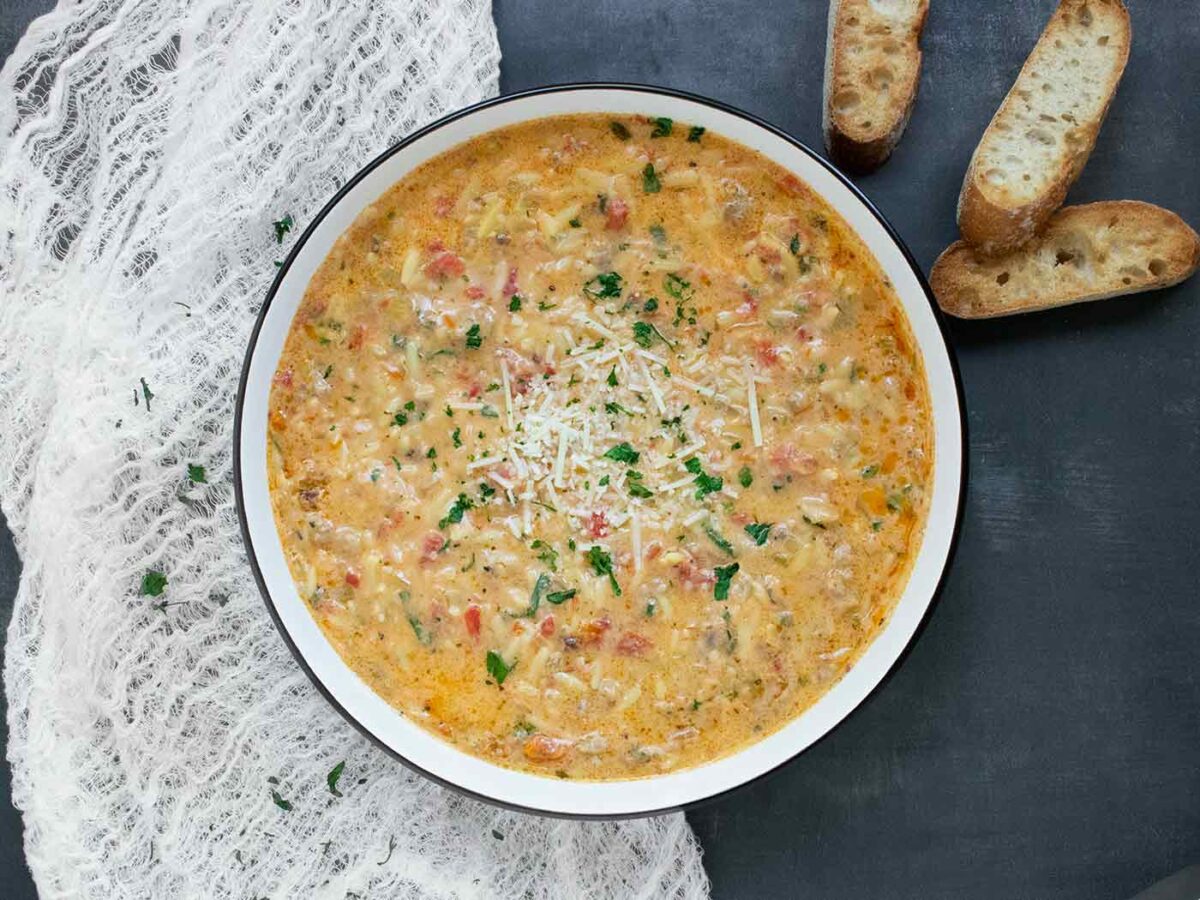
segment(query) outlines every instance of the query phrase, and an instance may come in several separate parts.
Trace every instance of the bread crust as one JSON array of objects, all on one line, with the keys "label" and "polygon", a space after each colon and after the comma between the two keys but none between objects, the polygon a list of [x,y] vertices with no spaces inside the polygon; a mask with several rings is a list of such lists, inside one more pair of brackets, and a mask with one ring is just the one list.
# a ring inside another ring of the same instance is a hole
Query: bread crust
[{"label": "bread crust", "polygon": [[[1060,206],[1089,158],[1127,63],[1131,37],[1129,14],[1122,0],[1062,0],[1002,103],[990,122],[971,159],[958,201],[957,216],[962,238],[985,254],[994,255],[1010,252],[1032,238]],[[980,161],[981,152],[1006,124],[1006,119],[1018,117],[1016,106],[1020,93],[1036,89],[1033,83],[1035,63],[1054,51],[1054,42],[1063,38],[1089,9],[1102,9],[1109,14],[1115,13],[1120,30],[1116,65],[1105,88],[1105,99],[1099,115],[1073,129],[1074,149],[1064,153],[1045,190],[1027,204],[1007,205],[989,198]]]},{"label": "bread crust", "polygon": [[1002,256],[986,256],[961,239],[941,254],[930,272],[930,284],[941,309],[959,318],[986,318],[1042,310],[1054,307],[1133,294],[1168,287],[1187,279],[1200,268],[1200,236],[1174,212],[1141,201],[1105,201],[1061,209],[1051,218],[1042,234],[1021,248]]},{"label": "bread crust", "polygon": [[[919,41],[928,12],[929,0],[917,0],[913,16],[907,22],[901,18],[890,19],[872,7],[869,0],[831,0],[829,10],[823,96],[823,132],[827,152],[832,160],[842,168],[855,174],[873,171],[887,160],[900,140],[910,120],[918,92],[922,57]],[[834,109],[834,100],[842,89],[866,91],[874,90],[864,77],[862,60],[852,58],[847,42],[848,20],[852,18],[871,21],[897,30],[887,36],[896,42],[890,64],[873,55],[883,65],[895,72],[894,64],[900,64],[902,77],[888,83],[887,115],[877,118],[869,128],[858,127],[850,114]]]}]

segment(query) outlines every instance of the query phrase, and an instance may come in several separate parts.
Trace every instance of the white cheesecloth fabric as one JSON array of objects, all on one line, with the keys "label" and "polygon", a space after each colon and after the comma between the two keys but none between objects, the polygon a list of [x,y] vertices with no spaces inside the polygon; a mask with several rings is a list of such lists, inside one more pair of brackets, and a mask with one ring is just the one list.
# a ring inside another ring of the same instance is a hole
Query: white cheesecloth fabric
[{"label": "white cheesecloth fabric", "polygon": [[[0,499],[24,562],[5,666],[15,804],[23,811],[27,857],[42,896],[111,898],[474,897],[699,897],[708,893],[699,848],[681,815],[620,824],[559,822],[505,812],[460,797],[413,775],[364,740],[317,694],[278,637],[256,591],[240,540],[231,487],[232,420],[240,363],[255,316],[290,239],[277,246],[271,222],[290,212],[300,229],[337,187],[377,153],[429,119],[497,92],[499,53],[489,0],[67,0],[33,24],[0,75]],[[161,597],[140,595],[143,576],[154,569],[169,579]],[[325,776],[344,759],[339,798],[330,793]],[[207,485],[188,482],[187,465],[204,465]]]}]

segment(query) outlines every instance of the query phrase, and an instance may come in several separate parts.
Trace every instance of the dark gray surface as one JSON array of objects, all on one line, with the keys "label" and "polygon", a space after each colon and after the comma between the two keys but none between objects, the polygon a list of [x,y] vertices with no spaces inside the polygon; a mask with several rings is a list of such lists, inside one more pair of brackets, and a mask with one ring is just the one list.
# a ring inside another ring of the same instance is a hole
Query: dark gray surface
[{"label": "dark gray surface", "polygon": [[[942,599],[894,678],[832,735],[774,777],[688,815],[702,842],[716,897],[921,898],[1125,898],[1200,858],[1200,585],[1195,558],[1200,530],[1200,285],[1200,280],[1165,293],[997,322],[953,325],[969,410],[972,479],[961,546]],[[569,80],[641,80],[695,91],[746,108],[818,147],[826,4],[821,0],[737,2],[602,0],[580,3],[493,0],[503,52],[503,91]],[[933,0],[920,101],[905,140],[884,171],[859,182],[899,230],[925,268],[954,236],[954,201],[969,154],[1053,6],[1052,0]],[[1161,202],[1200,224],[1200,176],[1197,172],[1200,17],[1177,0],[1137,0],[1133,13],[1136,38],[1129,69],[1099,144],[1071,199],[1135,198]],[[19,823],[11,810],[0,809],[0,896],[33,896],[16,847]],[[13,30],[47,2],[6,0],[0,15],[0,52],[9,52]],[[6,616],[16,579],[12,550],[0,540],[0,603]]]}]

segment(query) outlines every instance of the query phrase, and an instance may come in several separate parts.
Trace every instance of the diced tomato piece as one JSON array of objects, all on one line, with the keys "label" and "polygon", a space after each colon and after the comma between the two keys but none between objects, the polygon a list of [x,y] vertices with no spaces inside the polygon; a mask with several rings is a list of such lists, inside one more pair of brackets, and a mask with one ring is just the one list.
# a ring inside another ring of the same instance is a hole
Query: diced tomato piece
[{"label": "diced tomato piece", "polygon": [[553,615],[546,617],[541,623],[539,630],[542,636],[548,637],[554,634],[555,630],[555,621]]},{"label": "diced tomato piece", "polygon": [[806,193],[806,186],[800,179],[791,173],[787,173],[778,182],[779,186],[786,192],[794,196],[801,195]]},{"label": "diced tomato piece", "polygon": [[435,240],[426,245],[429,252],[434,254],[442,252],[446,250],[445,244],[440,240]]},{"label": "diced tomato piece", "polygon": [[730,514],[730,518],[735,524],[742,525],[748,524],[752,521],[752,517],[747,513],[739,511],[736,511]]},{"label": "diced tomato piece", "polygon": [[609,524],[607,520],[605,512],[601,510],[592,513],[587,521],[586,526],[589,534],[593,539],[602,538],[608,535],[609,531]]},{"label": "diced tomato piece", "polygon": [[743,292],[743,302],[736,308],[735,312],[742,318],[749,318],[756,314],[758,309],[758,300],[749,291]]},{"label": "diced tomato piece", "polygon": [[656,541],[650,543],[646,549],[645,554],[647,559],[652,560],[660,556],[663,550],[662,544]]},{"label": "diced tomato piece", "polygon": [[446,545],[446,537],[439,532],[429,532],[422,541],[421,552],[421,562],[430,562],[434,560],[438,554]]},{"label": "diced tomato piece", "polygon": [[362,324],[356,324],[352,330],[350,339],[347,344],[348,349],[353,350],[357,350],[361,348],[364,342],[366,336],[367,330],[366,326]]},{"label": "diced tomato piece", "polygon": [[454,199],[448,196],[443,195],[436,197],[433,204],[434,214],[439,217],[443,218],[447,217],[452,211],[454,207]]},{"label": "diced tomato piece", "polygon": [[271,428],[276,431],[282,431],[287,429],[287,418],[278,410],[272,410],[269,415],[269,423]]},{"label": "diced tomato piece", "polygon": [[480,287],[476,285],[470,285],[465,289],[465,294],[468,299],[482,299],[485,295],[485,291]]},{"label": "diced tomato piece", "polygon": [[635,632],[624,632],[616,645],[616,652],[620,655],[626,656],[643,657],[653,646],[653,641]]},{"label": "diced tomato piece", "polygon": [[777,446],[771,455],[770,459],[773,466],[777,471],[801,474],[812,474],[817,471],[818,463],[816,457],[809,453],[800,449],[790,442],[786,442]]},{"label": "diced tomato piece", "polygon": [[773,366],[779,361],[780,353],[779,347],[767,339],[761,339],[755,342],[755,354],[758,361],[765,366]]},{"label": "diced tomato piece", "polygon": [[303,317],[309,321],[313,321],[322,317],[327,309],[327,302],[324,300],[318,300],[308,304],[303,311]]},{"label": "diced tomato piece", "polygon": [[676,567],[681,583],[686,586],[696,588],[709,588],[715,583],[715,574],[711,571],[698,566],[692,560],[685,560]]},{"label": "diced tomato piece", "polygon": [[293,369],[289,367],[276,373],[273,378],[273,382],[278,386],[290,389],[293,385],[294,379],[294,374]]},{"label": "diced tomato piece", "polygon": [[627,204],[619,198],[611,198],[607,201],[606,212],[606,228],[609,230],[619,230],[625,225],[629,212],[629,208]]},{"label": "diced tomato piece", "polygon": [[361,579],[359,573],[352,569],[348,569],[345,575],[345,579],[346,583],[353,587],[358,587],[361,583]]},{"label": "diced tomato piece", "polygon": [[526,739],[523,745],[523,752],[527,759],[534,762],[551,762],[560,760],[564,758],[573,745],[570,740],[550,737],[539,733],[532,735]]},{"label": "diced tomato piece", "polygon": [[804,342],[811,340],[811,335],[807,328],[801,326],[796,329],[795,334],[797,340]]},{"label": "diced tomato piece", "polygon": [[464,622],[467,632],[471,637],[476,638],[480,635],[481,629],[481,613],[480,608],[473,604],[468,606],[464,614]]},{"label": "diced tomato piece", "polygon": [[585,645],[594,645],[600,643],[611,626],[611,621],[606,616],[583,624],[578,630],[577,641]]},{"label": "diced tomato piece", "polygon": [[517,284],[518,274],[518,269],[515,267],[510,267],[503,289],[504,297],[508,298],[515,294],[519,293],[518,282]]},{"label": "diced tomato piece", "polygon": [[438,280],[460,277],[465,271],[465,264],[462,258],[456,254],[449,252],[440,252],[426,265],[425,272],[428,277]]}]

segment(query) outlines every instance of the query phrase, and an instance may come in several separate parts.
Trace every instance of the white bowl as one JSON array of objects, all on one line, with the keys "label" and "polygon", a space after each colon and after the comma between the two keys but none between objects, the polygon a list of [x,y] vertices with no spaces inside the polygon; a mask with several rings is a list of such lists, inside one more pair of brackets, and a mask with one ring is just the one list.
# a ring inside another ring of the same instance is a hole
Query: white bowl
[{"label": "white bowl", "polygon": [[[709,100],[677,92],[634,85],[569,85],[539,89],[486,102],[443,118],[383,153],[348,182],[319,213],[296,243],[264,303],[249,344],[240,386],[235,427],[235,484],[242,529],[258,584],[279,630],[317,687],[350,722],[405,764],[450,787],[500,805],[545,814],[584,818],[641,816],[680,808],[744,785],[787,762],[833,729],[878,686],[911,641],[937,593],[956,540],[965,478],[965,437],[957,372],[935,304],[912,257],[877,210],[833,167],[795,139],[756,118]],[[410,721],[381,698],[349,668],[325,638],[296,589],[286,565],[269,498],[266,447],[270,384],[293,318],[311,278],[339,236],[369,204],[418,165],[463,142],[494,129],[545,116],[595,112],[663,116],[704,127],[761,152],[811,185],[865,241],[894,285],[924,361],[931,396],[935,464],[928,523],[907,585],[889,620],[851,670],[815,704],[778,731],[733,754],[698,767],[637,780],[596,782],[566,781],[503,768],[463,752]]]}]

